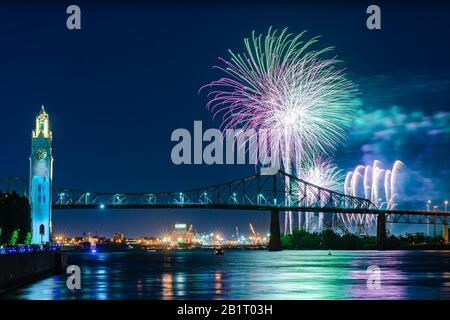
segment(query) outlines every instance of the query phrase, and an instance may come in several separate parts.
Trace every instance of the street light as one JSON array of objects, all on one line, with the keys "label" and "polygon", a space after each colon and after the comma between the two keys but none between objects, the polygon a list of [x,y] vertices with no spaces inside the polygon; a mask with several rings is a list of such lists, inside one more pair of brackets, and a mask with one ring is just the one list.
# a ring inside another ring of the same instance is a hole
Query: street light
[{"label": "street light", "polygon": [[448,200],[445,200],[444,203],[445,212],[447,212],[448,206]]},{"label": "street light", "polygon": [[427,211],[430,211],[431,209],[431,200],[428,200],[427,203]]}]

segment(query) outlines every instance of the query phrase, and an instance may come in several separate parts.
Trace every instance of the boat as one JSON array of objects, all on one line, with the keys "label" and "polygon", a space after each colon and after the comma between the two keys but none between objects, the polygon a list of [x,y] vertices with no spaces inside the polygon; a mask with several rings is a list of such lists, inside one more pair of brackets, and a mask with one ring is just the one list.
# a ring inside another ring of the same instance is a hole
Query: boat
[{"label": "boat", "polygon": [[224,248],[214,248],[214,254],[217,255],[224,255]]}]

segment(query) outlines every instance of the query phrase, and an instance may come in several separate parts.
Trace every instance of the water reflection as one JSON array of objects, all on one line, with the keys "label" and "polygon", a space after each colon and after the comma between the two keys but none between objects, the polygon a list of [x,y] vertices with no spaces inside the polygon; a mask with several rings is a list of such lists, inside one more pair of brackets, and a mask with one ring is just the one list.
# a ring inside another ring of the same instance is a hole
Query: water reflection
[{"label": "water reflection", "polygon": [[162,279],[162,291],[163,299],[170,300],[168,299],[173,299],[173,278],[171,273],[164,273]]},{"label": "water reflection", "polygon": [[215,272],[214,275],[214,284],[215,294],[220,296],[222,293],[222,273],[218,272]]},{"label": "water reflection", "polygon": [[[198,251],[159,253],[102,253],[95,255],[80,253],[69,253],[69,264],[80,265],[82,273],[82,290],[75,293],[70,292],[66,287],[66,275],[51,277],[22,288],[4,294],[1,298],[16,299],[206,299],[450,299],[450,274],[448,267],[450,260],[450,252],[428,251],[419,252],[403,251],[335,251],[331,257],[327,251],[287,251],[270,253],[265,251],[237,251],[229,250],[225,256],[219,257],[202,250]],[[368,290],[366,269],[370,265],[378,265],[381,269],[381,289]]]},{"label": "water reflection", "polygon": [[175,278],[176,280],[176,295],[182,299],[186,294],[186,274],[183,272],[179,272],[181,273],[177,273]]},{"label": "water reflection", "polygon": [[106,300],[110,297],[108,295],[110,290],[109,289],[109,281],[108,272],[106,268],[101,267],[97,270],[93,272],[95,273],[96,284],[94,287],[94,291],[93,293],[98,300]]}]

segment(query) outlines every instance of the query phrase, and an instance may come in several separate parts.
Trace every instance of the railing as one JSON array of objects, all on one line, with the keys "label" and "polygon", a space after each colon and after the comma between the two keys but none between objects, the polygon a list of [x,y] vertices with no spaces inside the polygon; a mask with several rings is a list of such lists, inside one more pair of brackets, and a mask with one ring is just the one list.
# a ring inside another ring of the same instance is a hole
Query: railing
[{"label": "railing", "polygon": [[1,245],[0,248],[0,254],[14,254],[21,253],[42,252],[52,252],[56,251],[60,248],[58,244],[52,243],[54,244],[49,244],[39,245],[33,244],[27,245],[23,244],[11,245]]}]

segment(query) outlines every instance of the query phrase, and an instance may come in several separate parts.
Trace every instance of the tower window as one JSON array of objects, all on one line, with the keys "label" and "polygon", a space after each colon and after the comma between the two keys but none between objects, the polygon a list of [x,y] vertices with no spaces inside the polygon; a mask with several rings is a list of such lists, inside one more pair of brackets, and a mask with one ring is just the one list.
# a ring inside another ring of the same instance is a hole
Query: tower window
[{"label": "tower window", "polygon": [[46,199],[45,195],[43,195],[43,201],[45,204]]},{"label": "tower window", "polygon": [[40,119],[40,129],[43,130],[44,128],[44,119]]},{"label": "tower window", "polygon": [[39,204],[41,201],[41,196],[39,194],[38,199]]},{"label": "tower window", "polygon": [[41,185],[38,185],[38,192],[41,192]]}]

